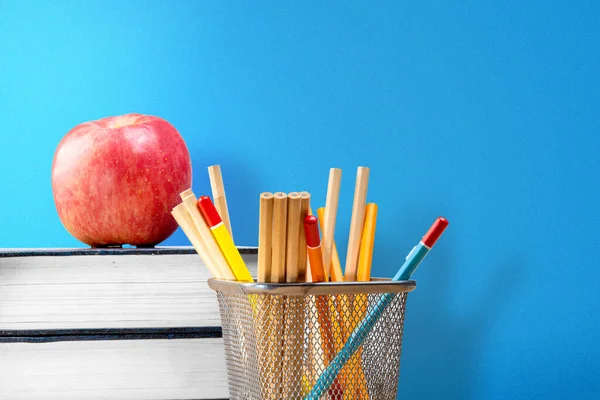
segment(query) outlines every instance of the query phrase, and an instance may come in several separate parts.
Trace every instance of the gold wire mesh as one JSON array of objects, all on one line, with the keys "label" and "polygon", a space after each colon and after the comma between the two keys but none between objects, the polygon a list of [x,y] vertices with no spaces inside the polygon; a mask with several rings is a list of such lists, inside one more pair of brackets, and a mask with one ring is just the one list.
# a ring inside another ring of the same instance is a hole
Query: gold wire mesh
[{"label": "gold wire mesh", "polygon": [[[362,294],[284,295],[231,293],[216,290],[222,323],[230,398],[248,400],[288,400],[303,399],[314,385],[317,379],[345,343],[349,335],[383,295],[378,293]],[[404,316],[407,292],[392,294],[393,299],[365,338],[363,343],[341,371],[321,399],[339,400],[358,399],[395,400],[397,395]]]}]

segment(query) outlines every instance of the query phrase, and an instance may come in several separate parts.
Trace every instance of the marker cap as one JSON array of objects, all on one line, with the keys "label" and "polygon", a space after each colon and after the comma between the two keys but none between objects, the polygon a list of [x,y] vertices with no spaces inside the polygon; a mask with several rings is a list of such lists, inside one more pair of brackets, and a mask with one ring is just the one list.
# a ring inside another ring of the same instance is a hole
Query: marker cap
[{"label": "marker cap", "polygon": [[211,200],[209,196],[201,196],[198,200],[197,204],[198,208],[203,216],[208,226],[212,228],[222,222],[222,220],[219,214]]},{"label": "marker cap", "polygon": [[447,220],[443,217],[439,217],[430,228],[428,232],[423,236],[422,241],[427,247],[431,248],[436,242],[442,234],[449,224]]},{"label": "marker cap", "polygon": [[307,246],[312,247],[318,247],[320,244],[320,239],[318,227],[318,219],[313,215],[307,215],[304,221],[304,226],[306,237],[306,242]]}]

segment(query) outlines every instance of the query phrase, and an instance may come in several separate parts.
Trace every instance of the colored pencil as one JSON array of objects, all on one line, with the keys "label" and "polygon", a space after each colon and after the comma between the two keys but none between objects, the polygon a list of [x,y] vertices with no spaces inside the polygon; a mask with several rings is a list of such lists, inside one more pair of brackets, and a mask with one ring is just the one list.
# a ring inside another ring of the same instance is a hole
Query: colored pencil
[{"label": "colored pencil", "polygon": [[373,203],[369,203],[366,207],[366,211],[364,221],[364,225],[358,262],[357,275],[357,280],[361,282],[370,282],[372,261],[374,247],[375,233],[378,210],[377,204]]},{"label": "colored pencil", "polygon": [[[370,282],[371,269],[374,244],[377,213],[377,204],[371,203],[366,206],[363,231],[361,237],[360,251],[357,268],[357,280],[361,282]],[[354,388],[354,392],[348,391],[344,393],[344,400],[352,400],[356,398],[368,398],[368,390],[364,373],[362,366],[362,347],[359,347],[354,355],[347,363],[349,371],[355,371],[354,381],[357,383]],[[349,331],[356,329],[358,322],[364,319],[368,305],[368,296],[364,294],[356,294],[353,303],[353,316]]]}]

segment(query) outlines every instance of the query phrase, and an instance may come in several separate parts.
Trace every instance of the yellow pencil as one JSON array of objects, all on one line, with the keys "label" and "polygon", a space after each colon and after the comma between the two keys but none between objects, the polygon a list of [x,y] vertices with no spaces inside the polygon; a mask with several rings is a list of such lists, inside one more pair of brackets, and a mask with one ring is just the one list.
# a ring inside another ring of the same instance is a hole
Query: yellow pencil
[{"label": "yellow pencil", "polygon": [[[376,223],[378,208],[375,203],[368,203],[366,207],[357,267],[357,281],[364,282],[369,282],[371,279],[371,270],[374,245]],[[361,367],[362,361],[362,347],[360,347],[355,354],[349,361],[350,368],[356,372],[356,380],[357,384],[355,388],[357,394],[349,393],[345,393],[344,399],[364,398],[368,393],[364,371]],[[366,314],[368,305],[367,295],[359,294],[355,296],[354,305],[356,312],[356,318],[352,318],[351,331],[355,329],[358,321],[362,321]]]},{"label": "yellow pencil", "polygon": [[375,234],[378,206],[374,203],[370,203],[366,205],[364,227],[363,229],[359,254],[357,273],[357,281],[362,282],[369,282],[371,278],[371,271]]},{"label": "yellow pencil", "polygon": [[203,196],[199,198],[197,205],[211,231],[234,275],[237,281],[246,282],[255,282],[243,260],[220,216],[211,200],[208,196]]}]

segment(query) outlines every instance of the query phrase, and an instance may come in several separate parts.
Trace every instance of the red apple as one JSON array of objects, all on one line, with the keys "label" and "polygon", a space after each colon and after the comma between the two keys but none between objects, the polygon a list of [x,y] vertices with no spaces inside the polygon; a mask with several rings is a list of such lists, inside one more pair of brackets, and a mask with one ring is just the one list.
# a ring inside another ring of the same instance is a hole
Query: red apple
[{"label": "red apple", "polygon": [[52,186],[55,204],[61,221],[67,230],[77,239],[93,247],[116,246],[126,244],[142,247],[151,247],[167,239],[178,227],[170,212],[179,202],[179,193],[191,187],[192,176],[190,155],[184,140],[176,129],[168,122],[158,117],[139,114],[126,114],[80,124],[67,133],[56,148],[52,168]]}]

